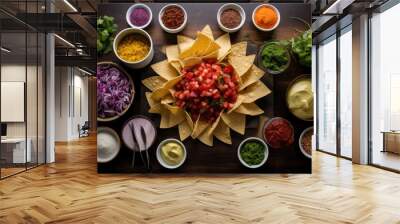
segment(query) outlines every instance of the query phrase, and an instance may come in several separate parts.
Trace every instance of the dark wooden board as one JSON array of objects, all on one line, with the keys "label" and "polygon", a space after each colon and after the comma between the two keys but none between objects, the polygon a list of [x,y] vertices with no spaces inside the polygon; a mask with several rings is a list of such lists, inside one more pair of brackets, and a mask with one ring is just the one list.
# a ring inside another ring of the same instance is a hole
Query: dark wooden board
[{"label": "dark wooden board", "polygon": [[[292,80],[302,74],[311,74],[310,69],[299,67],[293,58],[291,69],[283,74],[275,76],[267,74],[261,79],[273,90],[272,94],[255,102],[266,111],[265,117],[247,117],[245,137],[231,130],[233,145],[227,145],[214,138],[214,147],[209,147],[196,140],[188,138],[184,143],[188,152],[187,160],[183,166],[175,170],[168,170],[163,168],[158,164],[155,154],[158,145],[164,138],[179,138],[178,128],[164,129],[157,129],[158,138],[150,150],[151,171],[145,170],[140,158],[136,162],[136,166],[133,170],[130,166],[132,152],[123,145],[119,154],[111,163],[98,163],[98,172],[103,173],[140,173],[144,172],[157,173],[311,173],[311,161],[302,154],[298,145],[298,137],[304,129],[313,125],[313,122],[304,122],[291,115],[286,106],[285,96],[287,87]],[[295,129],[295,143],[290,147],[282,149],[271,149],[267,163],[259,169],[251,170],[242,166],[237,157],[237,148],[241,141],[250,136],[256,136],[261,137],[260,130],[265,120],[275,116],[284,117],[292,123]],[[304,30],[306,26],[298,21],[289,17],[298,17],[311,23],[311,10],[308,4],[287,3],[283,4],[274,4],[279,10],[281,14],[281,22],[278,28],[272,32],[260,32],[252,24],[251,17],[253,10],[259,3],[242,3],[241,5],[246,11],[246,23],[240,31],[231,35],[231,42],[236,43],[242,41],[248,41],[247,54],[257,54],[258,49],[265,41],[289,39],[299,34],[296,30]],[[134,115],[144,115],[149,117],[159,126],[160,115],[148,113],[148,106],[145,96],[146,88],[141,84],[141,80],[155,74],[149,67],[139,70],[133,70],[124,65],[111,53],[98,58],[98,61],[113,61],[124,67],[133,78],[136,92],[134,102],[128,112],[117,120],[110,122],[98,122],[98,126],[107,126],[112,128],[120,134],[124,122]],[[182,3],[188,14],[188,23],[186,27],[180,34],[192,37],[208,23],[211,27],[216,38],[224,33],[219,29],[216,18],[218,8],[223,4],[219,3]],[[166,4],[160,3],[147,3],[153,13],[153,20],[150,26],[145,29],[152,37],[155,45],[155,55],[152,63],[164,60],[165,56],[160,50],[162,46],[176,44],[176,35],[167,33],[162,30],[158,22],[158,12]],[[125,19],[125,12],[131,4],[101,4],[98,8],[98,16],[108,15],[115,17],[119,30],[129,27]]]}]

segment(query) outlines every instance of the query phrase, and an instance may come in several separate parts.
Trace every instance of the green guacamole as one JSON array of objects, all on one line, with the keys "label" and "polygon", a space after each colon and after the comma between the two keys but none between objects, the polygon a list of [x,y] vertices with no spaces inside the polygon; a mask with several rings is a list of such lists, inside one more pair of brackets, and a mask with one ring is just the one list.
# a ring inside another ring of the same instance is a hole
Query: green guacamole
[{"label": "green guacamole", "polygon": [[251,166],[255,165],[259,165],[264,159],[265,155],[265,146],[259,142],[257,141],[248,141],[242,146],[240,151],[240,155],[244,162]]},{"label": "green guacamole", "polygon": [[270,71],[279,72],[285,69],[285,68],[289,62],[289,55],[286,48],[282,44],[276,43],[272,42],[274,43],[269,43],[264,46],[261,53],[262,61],[263,66]]}]

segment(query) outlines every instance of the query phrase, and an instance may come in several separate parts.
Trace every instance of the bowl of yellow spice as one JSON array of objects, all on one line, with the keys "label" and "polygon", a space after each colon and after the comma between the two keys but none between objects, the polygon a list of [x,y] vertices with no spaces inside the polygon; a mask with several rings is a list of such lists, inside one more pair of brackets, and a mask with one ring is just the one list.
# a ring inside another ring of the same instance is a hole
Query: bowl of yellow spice
[{"label": "bowl of yellow spice", "polygon": [[118,33],[114,40],[113,47],[114,53],[116,57],[130,67],[136,69],[142,68],[147,66],[151,62],[154,55],[153,42],[149,34],[145,31],[141,29],[135,28],[128,28],[123,30]]}]

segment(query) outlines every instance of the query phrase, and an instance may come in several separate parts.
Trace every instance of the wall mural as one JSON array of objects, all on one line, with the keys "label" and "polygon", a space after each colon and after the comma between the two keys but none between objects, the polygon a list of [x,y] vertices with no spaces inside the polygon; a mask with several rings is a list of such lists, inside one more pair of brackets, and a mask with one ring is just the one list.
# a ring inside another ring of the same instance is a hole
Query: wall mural
[{"label": "wall mural", "polygon": [[311,173],[311,140],[313,133],[313,96],[311,80],[311,7],[307,4],[273,4],[245,3],[241,4],[199,3],[166,4],[161,3],[131,4],[101,4],[98,8],[98,32],[97,49],[99,54],[97,68],[98,172],[104,173]]}]

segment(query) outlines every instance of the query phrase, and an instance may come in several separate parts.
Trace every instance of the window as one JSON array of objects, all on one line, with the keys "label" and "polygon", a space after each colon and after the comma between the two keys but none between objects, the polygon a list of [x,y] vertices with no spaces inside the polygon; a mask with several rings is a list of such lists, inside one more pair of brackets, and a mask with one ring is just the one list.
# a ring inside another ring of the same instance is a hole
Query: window
[{"label": "window", "polygon": [[400,72],[399,59],[400,45],[397,43],[400,38],[400,33],[398,29],[393,29],[393,27],[397,27],[400,20],[400,4],[399,4],[379,14],[374,14],[371,20],[371,70],[370,85],[371,89],[370,102],[370,135],[371,147],[370,151],[371,161],[373,164],[400,171],[400,102],[399,98],[400,94]]},{"label": "window", "polygon": [[318,48],[318,84],[317,96],[318,104],[318,125],[318,143],[317,147],[320,150],[332,153],[336,153],[337,143],[336,132],[337,134],[336,121],[336,78],[337,74],[336,67],[336,36],[332,36],[332,37],[320,44]]},{"label": "window", "polygon": [[340,55],[340,154],[345,157],[352,158],[352,34],[351,25],[341,31],[341,35],[339,40],[340,50],[339,49]]}]

